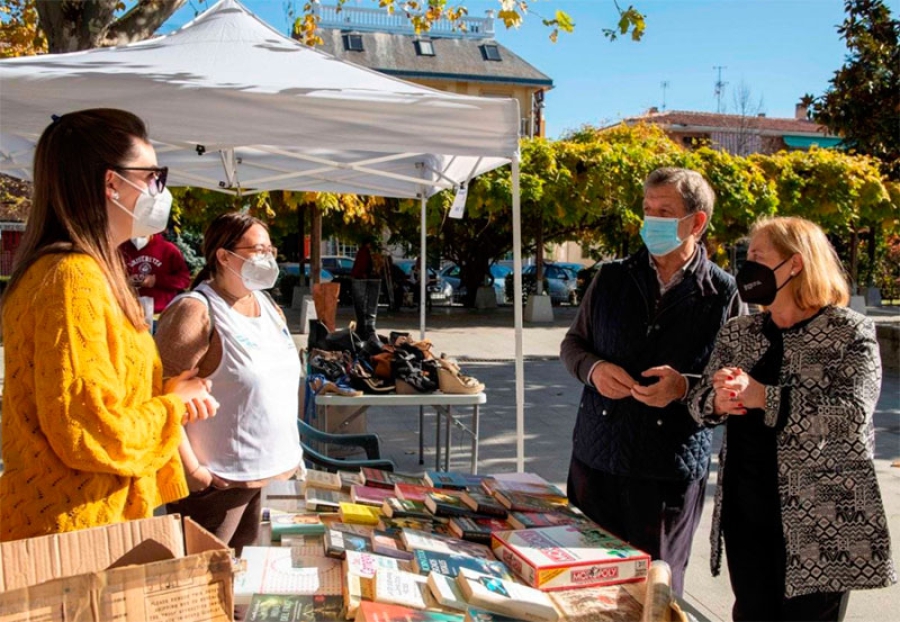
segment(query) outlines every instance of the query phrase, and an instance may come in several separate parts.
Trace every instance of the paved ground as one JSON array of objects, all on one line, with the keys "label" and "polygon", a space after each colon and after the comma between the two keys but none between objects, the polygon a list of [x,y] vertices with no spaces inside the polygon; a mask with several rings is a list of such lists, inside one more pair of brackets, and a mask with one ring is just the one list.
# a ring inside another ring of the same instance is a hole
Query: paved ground
[{"label": "paved ground", "polygon": [[[436,350],[460,359],[465,371],[486,382],[488,402],[482,409],[479,471],[484,473],[514,471],[516,464],[513,321],[511,307],[487,312],[435,308],[427,317],[428,335]],[[558,360],[559,344],[576,310],[564,307],[555,309],[556,320],[552,324],[526,326],[524,339],[525,365],[525,467],[564,487],[571,446],[570,440],[581,390],[579,383],[569,376]],[[876,465],[893,537],[895,564],[900,565],[900,468],[891,468],[891,461],[900,458],[900,374],[890,371],[886,376],[875,420],[877,431]],[[400,471],[417,472],[434,466],[434,415],[426,417],[424,467],[418,464],[417,408],[403,409],[369,409],[368,429],[381,435],[383,451],[396,463]],[[727,576],[712,578],[709,571],[709,533],[715,474],[710,479],[702,522],[696,536],[686,583],[686,599],[712,620],[730,620],[731,595]],[[851,596],[847,621],[900,620],[900,586],[856,593]],[[379,331],[418,330],[418,313],[410,312],[378,317]],[[453,434],[452,468],[468,469],[470,454],[468,442],[458,429]],[[338,317],[339,327],[351,319],[351,310],[342,307]],[[299,313],[291,313],[295,329],[299,329]],[[305,335],[295,334],[297,340],[305,343]],[[897,315],[896,309],[884,313]]]}]

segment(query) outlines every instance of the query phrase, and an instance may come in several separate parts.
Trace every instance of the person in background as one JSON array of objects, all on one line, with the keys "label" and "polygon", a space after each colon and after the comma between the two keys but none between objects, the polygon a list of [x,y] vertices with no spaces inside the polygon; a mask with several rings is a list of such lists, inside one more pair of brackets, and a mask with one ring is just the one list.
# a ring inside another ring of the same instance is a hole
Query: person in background
[{"label": "person in background", "polygon": [[642,239],[646,246],[626,259],[603,264],[587,290],[577,315],[561,346],[561,358],[569,372],[585,385],[575,425],[567,491],[570,501],[599,525],[671,566],[673,592],[681,594],[692,541],[701,514],[711,450],[711,432],[691,418],[685,402],[692,376],[703,371],[718,331],[727,319],[742,312],[734,279],[712,263],[699,241],[711,219],[715,197],[712,189],[697,171],[661,167],[650,174],[644,184]]},{"label": "person in background", "polygon": [[180,249],[161,234],[154,234],[149,236],[130,238],[118,248],[125,262],[130,281],[138,290],[139,295],[152,297],[154,301],[154,313],[161,313],[176,295],[186,289],[191,283],[190,272]]},{"label": "person in background", "polygon": [[2,304],[5,369],[2,450],[5,471],[0,481],[0,540],[7,541],[149,517],[155,507],[187,495],[188,491],[178,451],[183,424],[214,416],[217,405],[209,393],[210,383],[190,368],[164,381],[160,360],[117,251],[117,246],[129,238],[160,232],[167,222],[172,198],[165,186],[166,168],[159,167],[143,122],[132,113],[111,109],[91,109],[56,117],[42,134],[35,149],[33,205],[13,273]]},{"label": "person in background", "polygon": [[356,331],[364,339],[375,333],[379,298],[381,287],[381,279],[384,263],[381,257],[372,252],[373,239],[365,239],[356,253],[351,271],[351,291],[357,323]]},{"label": "person in background", "polygon": [[214,396],[222,403],[216,418],[186,428],[180,451],[191,495],[168,506],[169,512],[189,516],[238,551],[257,540],[261,519],[260,489],[270,480],[290,478],[301,467],[303,458],[297,425],[301,366],[299,355],[281,310],[264,290],[272,287],[279,273],[266,224],[248,214],[226,213],[214,219],[205,232],[202,249],[207,264],[195,279],[193,291],[175,299],[160,318],[155,336],[166,374],[173,375],[195,366],[214,382]]},{"label": "person in background", "polygon": [[690,412],[699,423],[725,425],[725,438],[721,449],[713,527],[711,568],[718,575],[723,539],[734,597],[734,620],[843,620],[850,590],[883,587],[896,582],[886,518],[875,473],[873,414],[881,386],[881,363],[873,321],[847,308],[849,285],[836,254],[819,226],[800,218],[770,218],[759,221],[751,231],[747,259],[736,277],[743,301],[764,306],[764,312],[731,320],[721,331],[703,378],[690,395]]}]

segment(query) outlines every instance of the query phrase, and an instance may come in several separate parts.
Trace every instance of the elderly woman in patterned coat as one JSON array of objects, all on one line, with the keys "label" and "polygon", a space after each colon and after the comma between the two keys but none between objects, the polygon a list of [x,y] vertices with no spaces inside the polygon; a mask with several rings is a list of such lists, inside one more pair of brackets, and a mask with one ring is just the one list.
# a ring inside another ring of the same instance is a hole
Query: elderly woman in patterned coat
[{"label": "elderly woman in patterned coat", "polygon": [[850,590],[883,587],[897,581],[891,558],[888,528],[873,463],[874,437],[872,417],[880,390],[881,366],[873,322],[848,308],[849,287],[836,255],[819,226],[798,218],[768,218],[757,223],[751,232],[748,259],[736,277],[742,299],[763,306],[763,313],[735,318],[722,328],[703,378],[689,396],[692,417],[709,425],[724,423],[727,431],[721,452],[712,534],[712,572],[718,575],[723,540],[735,602],[732,613],[735,620],[842,620]]}]

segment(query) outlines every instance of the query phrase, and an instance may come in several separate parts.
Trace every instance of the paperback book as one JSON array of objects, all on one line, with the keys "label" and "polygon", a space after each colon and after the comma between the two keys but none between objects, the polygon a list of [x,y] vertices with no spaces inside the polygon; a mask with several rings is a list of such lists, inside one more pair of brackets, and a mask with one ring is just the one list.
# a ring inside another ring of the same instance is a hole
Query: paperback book
[{"label": "paperback book", "polygon": [[298,513],[291,513],[287,514],[270,512],[269,519],[271,530],[272,541],[276,542],[280,542],[285,535],[322,535],[325,531],[325,527],[318,514]]},{"label": "paperback book", "polygon": [[280,546],[287,548],[293,547],[299,554],[304,556],[321,557],[325,556],[323,535],[283,535],[281,539]]},{"label": "paperback book", "polygon": [[380,507],[386,498],[394,496],[394,490],[380,487],[360,485],[353,485],[350,489],[351,500],[355,503]]},{"label": "paperback book", "polygon": [[526,622],[524,620],[486,611],[471,604],[466,610],[464,622]]},{"label": "paperback book", "polygon": [[445,492],[426,493],[424,504],[426,509],[432,514],[436,516],[469,516],[475,513],[469,506],[464,503],[459,494],[449,494]]},{"label": "paperback book", "polygon": [[343,523],[348,524],[354,524],[376,526],[380,519],[381,513],[370,506],[356,503],[351,503],[341,502],[339,505],[339,515]]},{"label": "paperback book", "polygon": [[494,492],[494,498],[510,511],[529,512],[542,512],[546,513],[563,510],[564,511],[569,507],[567,497],[563,496],[536,495],[499,489]]},{"label": "paperback book", "polygon": [[465,611],[467,605],[466,600],[454,578],[433,571],[428,574],[427,580],[427,584],[431,591],[432,595],[439,604],[450,609],[461,611]]},{"label": "paperback book", "polygon": [[438,534],[419,531],[412,529],[404,529],[400,534],[400,539],[407,550],[419,549],[444,553],[470,556],[490,560],[496,559],[490,547],[480,544]]},{"label": "paperback book", "polygon": [[498,477],[490,477],[484,479],[481,484],[483,490],[488,494],[495,496],[497,491],[515,492],[532,495],[555,497],[565,497],[565,495],[557,486],[545,481],[541,482],[534,480],[518,480],[502,479]]},{"label": "paperback book", "polygon": [[300,499],[305,497],[306,486],[304,480],[287,479],[289,480],[275,480],[270,482],[263,488],[262,493],[265,499]]},{"label": "paperback book", "polygon": [[464,615],[446,612],[418,610],[398,605],[393,605],[377,602],[363,601],[360,606],[354,622],[464,622]]},{"label": "paperback book", "polygon": [[253,594],[261,593],[272,594],[341,595],[342,573],[341,562],[325,557],[312,557],[300,555],[297,550],[286,547],[243,547],[241,558],[246,564],[246,570],[234,577],[234,599],[236,604],[248,604]]},{"label": "paperback book", "polygon": [[417,549],[413,549],[413,564],[419,574],[426,575],[432,571],[455,578],[463,568],[504,579],[513,579],[506,565],[498,561],[470,556]]},{"label": "paperback book", "polygon": [[515,582],[473,572],[467,569],[462,569],[456,579],[463,595],[469,604],[479,607],[488,611],[532,622],[556,622],[559,617],[549,596],[541,591]]},{"label": "paperback book", "polygon": [[434,523],[430,520],[420,520],[412,518],[390,518],[382,515],[377,528],[393,535],[400,535],[403,529],[409,528],[415,530],[429,533],[433,531],[433,527]]},{"label": "paperback book", "polygon": [[449,524],[451,533],[458,538],[477,543],[489,546],[491,545],[491,533],[494,531],[505,531],[514,529],[508,521],[500,518],[485,517],[481,518],[475,517],[455,517],[451,519]]},{"label": "paperback book", "polygon": [[415,501],[403,500],[393,497],[385,499],[382,508],[384,515],[390,518],[410,518],[422,520],[431,520],[432,515],[426,510],[424,503]]},{"label": "paperback book", "polygon": [[366,486],[370,486],[386,488],[393,490],[396,483],[406,483],[420,485],[422,484],[422,479],[416,476],[405,474],[397,473],[369,467],[363,467],[360,471],[363,481]]},{"label": "paperback book", "polygon": [[304,482],[306,490],[310,488],[314,488],[338,491],[342,489],[343,483],[339,474],[319,470],[307,469]]},{"label": "paperback book", "polygon": [[385,556],[363,552],[347,551],[343,564],[344,575],[343,598],[347,618],[352,619],[355,615],[361,600],[373,600],[375,596],[373,580],[376,572],[380,569],[403,570],[408,571],[412,568],[410,563]]},{"label": "paperback book", "polygon": [[337,491],[313,488],[307,489],[306,502],[306,510],[312,512],[321,512],[325,513],[332,512],[337,513],[341,502],[352,502],[348,493]]},{"label": "paperback book", "polygon": [[374,584],[375,600],[380,603],[395,604],[417,609],[437,608],[437,602],[433,597],[427,585],[427,577],[410,572],[386,569],[380,569],[375,573]]},{"label": "paperback book", "polygon": [[647,575],[650,559],[649,555],[634,548],[596,526],[577,524],[571,525],[492,533],[493,550],[498,559],[506,563],[525,584],[543,590],[553,590],[606,585],[643,580]]},{"label": "paperback book", "polygon": [[492,496],[480,490],[465,491],[460,497],[462,502],[477,514],[503,518],[507,516],[508,512],[507,508]]},{"label": "paperback book", "polygon": [[572,505],[552,512],[510,512],[507,519],[512,529],[529,529],[533,528],[557,526],[581,523],[588,523],[592,522],[586,516],[576,513]]},{"label": "paperback book", "polygon": [[436,488],[463,490],[470,488],[477,488],[487,476],[457,472],[430,471],[430,470],[425,472],[424,479],[428,486]]},{"label": "paperback book", "polygon": [[569,622],[633,622],[642,619],[643,606],[625,585],[613,585],[602,587],[591,587],[549,592],[550,597],[565,620]]},{"label": "paperback book", "polygon": [[244,618],[245,622],[318,622],[343,620],[343,604],[341,596],[329,595],[254,594],[253,594],[248,608]]},{"label": "paperback book", "polygon": [[399,499],[416,501],[424,503],[426,494],[439,491],[439,489],[429,486],[418,485],[405,483],[397,483],[394,487],[394,496]]},{"label": "paperback book", "polygon": [[350,525],[343,525],[339,528],[332,526],[325,530],[325,551],[327,556],[343,559],[347,551],[368,552],[404,560],[412,559],[412,554],[402,549],[398,541],[386,533],[373,530],[368,533],[345,529]]}]

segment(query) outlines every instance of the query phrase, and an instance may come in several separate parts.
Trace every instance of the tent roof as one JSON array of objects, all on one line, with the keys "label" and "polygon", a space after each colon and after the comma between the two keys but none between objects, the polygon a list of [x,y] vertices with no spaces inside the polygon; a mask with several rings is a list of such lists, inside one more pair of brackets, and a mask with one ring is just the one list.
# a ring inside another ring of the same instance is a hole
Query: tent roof
[{"label": "tent roof", "polygon": [[170,183],[223,190],[307,190],[412,197],[422,190],[421,178],[427,179],[426,196],[508,162],[518,149],[519,109],[513,99],[480,98],[438,91],[406,82],[337,59],[279,34],[234,0],[223,0],[182,28],[165,36],[122,47],[0,61],[0,171],[29,179],[34,143],[53,115],[90,107],[115,107],[133,111],[147,122],[161,164],[170,166]]}]

